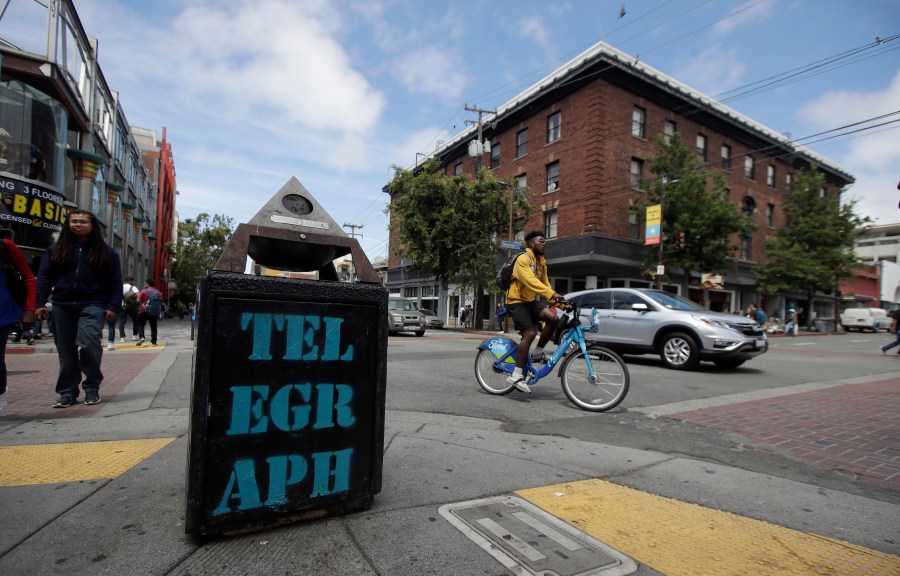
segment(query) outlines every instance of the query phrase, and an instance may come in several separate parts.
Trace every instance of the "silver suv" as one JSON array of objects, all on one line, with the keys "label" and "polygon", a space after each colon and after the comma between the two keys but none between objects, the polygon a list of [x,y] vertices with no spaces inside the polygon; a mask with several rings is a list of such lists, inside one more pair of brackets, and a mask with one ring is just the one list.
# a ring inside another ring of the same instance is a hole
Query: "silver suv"
[{"label": "silver suv", "polygon": [[390,296],[388,310],[388,330],[389,334],[405,331],[411,331],[415,332],[416,336],[424,336],[427,322],[425,315],[416,309],[415,304],[410,300],[402,297]]},{"label": "silver suv", "polygon": [[[595,307],[600,323],[598,333],[586,332],[585,338],[624,354],[659,354],[665,367],[682,371],[695,368],[701,360],[711,361],[721,368],[736,368],[749,359],[767,351],[768,345],[766,331],[752,320],[742,316],[710,311],[687,299],[667,292],[647,289],[611,288],[581,291],[568,294],[565,298],[578,304],[586,315]],[[589,321],[582,317],[582,324],[589,325]]]}]

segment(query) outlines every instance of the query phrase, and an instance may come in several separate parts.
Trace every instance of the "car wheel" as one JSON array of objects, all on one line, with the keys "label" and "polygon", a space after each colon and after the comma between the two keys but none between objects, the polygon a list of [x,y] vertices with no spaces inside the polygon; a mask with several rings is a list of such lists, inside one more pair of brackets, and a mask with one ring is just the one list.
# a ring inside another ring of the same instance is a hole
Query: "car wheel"
[{"label": "car wheel", "polygon": [[695,368],[699,363],[699,347],[692,337],[684,333],[674,332],[665,336],[661,342],[660,347],[660,355],[664,365],[670,369],[681,370],[690,370]]},{"label": "car wheel", "polygon": [[421,329],[423,330],[416,331],[415,334],[416,336],[420,337],[424,336],[425,332],[425,329]]},{"label": "car wheel", "polygon": [[717,367],[724,369],[733,369],[738,367],[745,363],[746,359],[721,359],[719,360],[715,360],[714,363]]}]

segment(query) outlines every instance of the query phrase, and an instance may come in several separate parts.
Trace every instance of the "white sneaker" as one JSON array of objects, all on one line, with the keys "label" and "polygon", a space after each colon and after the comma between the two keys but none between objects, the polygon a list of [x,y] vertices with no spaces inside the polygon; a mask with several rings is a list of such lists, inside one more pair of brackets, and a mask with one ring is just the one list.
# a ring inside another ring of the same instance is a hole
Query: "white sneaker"
[{"label": "white sneaker", "polygon": [[529,394],[531,393],[531,389],[529,385],[525,382],[525,379],[521,376],[515,377],[511,376],[507,378],[507,382],[511,384],[518,390],[524,393]]},{"label": "white sneaker", "polygon": [[120,338],[120,343],[126,343],[126,339],[123,337],[124,338]]},{"label": "white sneaker", "polygon": [[116,346],[114,342],[109,342],[107,345],[107,350],[116,350]]},{"label": "white sneaker", "polygon": [[138,336],[132,336],[131,340],[133,341],[137,341],[139,339]]}]

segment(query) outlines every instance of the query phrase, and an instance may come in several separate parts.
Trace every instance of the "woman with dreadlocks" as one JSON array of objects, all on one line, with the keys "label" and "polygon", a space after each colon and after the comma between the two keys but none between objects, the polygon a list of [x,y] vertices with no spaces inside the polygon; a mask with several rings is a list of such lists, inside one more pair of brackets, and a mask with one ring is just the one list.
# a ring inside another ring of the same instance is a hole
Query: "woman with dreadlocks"
[{"label": "woman with dreadlocks", "polygon": [[[52,291],[53,301],[52,329],[60,363],[56,392],[59,396],[53,407],[66,408],[78,402],[79,383],[85,394],[85,404],[96,404],[100,402],[99,389],[103,376],[100,367],[102,355],[101,332],[105,321],[115,320],[121,308],[122,292],[122,278],[119,255],[103,239],[100,224],[94,214],[85,210],[74,210],[69,212],[58,240],[44,254],[37,277],[38,301],[43,306]],[[47,308],[39,308],[35,311],[39,318],[45,316]]]}]

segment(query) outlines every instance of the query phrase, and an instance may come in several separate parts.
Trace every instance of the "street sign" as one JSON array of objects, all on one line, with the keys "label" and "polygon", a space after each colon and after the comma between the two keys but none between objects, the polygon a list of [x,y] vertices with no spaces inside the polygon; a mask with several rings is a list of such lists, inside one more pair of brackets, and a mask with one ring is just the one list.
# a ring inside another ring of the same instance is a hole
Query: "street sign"
[{"label": "street sign", "polygon": [[500,249],[508,249],[517,250],[521,249],[521,243],[514,241],[500,241]]}]

